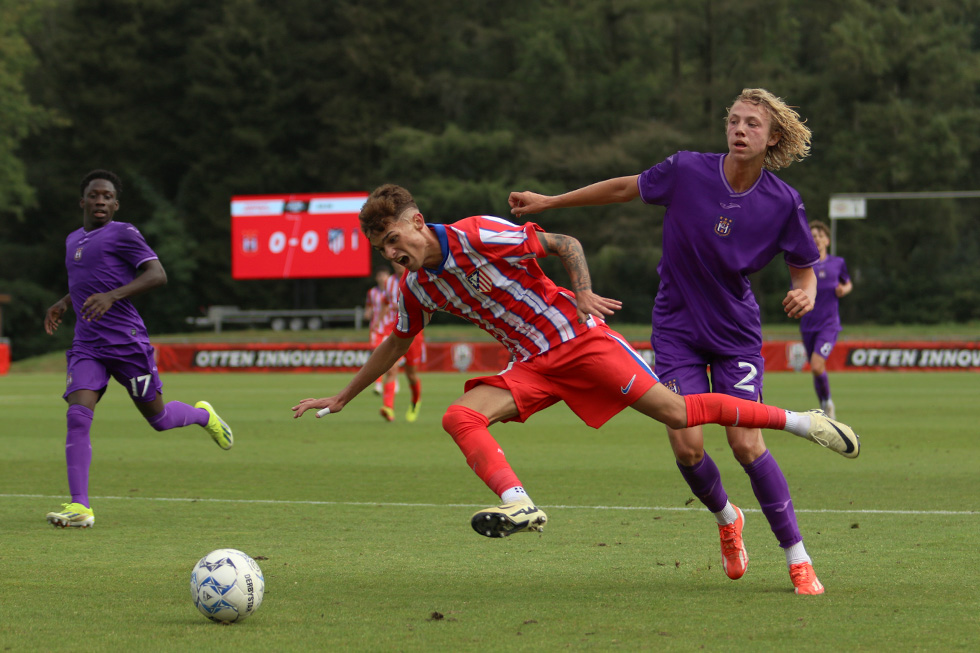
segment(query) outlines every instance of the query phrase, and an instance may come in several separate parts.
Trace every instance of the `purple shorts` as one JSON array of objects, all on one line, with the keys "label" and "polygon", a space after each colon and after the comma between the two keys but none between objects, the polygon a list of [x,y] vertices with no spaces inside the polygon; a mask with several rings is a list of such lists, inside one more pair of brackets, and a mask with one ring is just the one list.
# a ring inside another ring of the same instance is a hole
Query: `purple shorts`
[{"label": "purple shorts", "polygon": [[126,388],[132,399],[139,402],[152,402],[163,389],[155,361],[155,350],[149,343],[133,343],[125,345],[108,348],[88,347],[76,344],[66,352],[67,368],[66,390],[63,396],[65,400],[73,392],[79,390],[92,390],[98,392],[100,396],[105,392],[110,376]]},{"label": "purple shorts", "polygon": [[752,401],[761,401],[764,375],[764,360],[760,350],[737,355],[718,355],[711,352],[697,349],[669,335],[655,334],[652,339],[656,375],[667,388],[680,395],[714,392],[746,399]]},{"label": "purple shorts", "polygon": [[803,343],[805,347],[808,361],[815,352],[825,359],[829,357],[836,343],[839,331],[835,329],[826,329],[819,331],[807,331],[801,332]]}]

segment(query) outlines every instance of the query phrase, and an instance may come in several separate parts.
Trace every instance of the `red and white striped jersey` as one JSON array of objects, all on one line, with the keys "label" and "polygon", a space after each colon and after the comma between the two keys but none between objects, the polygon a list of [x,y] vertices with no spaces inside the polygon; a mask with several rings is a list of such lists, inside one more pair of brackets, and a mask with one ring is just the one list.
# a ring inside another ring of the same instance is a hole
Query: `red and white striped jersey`
[{"label": "red and white striped jersey", "polygon": [[449,225],[430,224],[441,245],[444,260],[438,269],[423,268],[417,272],[408,272],[400,282],[401,294],[395,332],[402,337],[411,337],[421,331],[431,314],[437,311],[444,311],[468,320],[487,332],[507,348],[517,360],[526,360],[575,338],[597,324],[591,317],[586,324],[579,324],[574,293],[558,286],[544,274],[536,260],[547,255],[536,235],[542,228],[531,222],[519,226],[501,218],[489,216],[474,216]]},{"label": "red and white striped jersey", "polygon": [[[386,291],[376,286],[374,286],[369,289],[366,300],[371,309],[371,318],[369,326],[370,331],[381,334],[387,334],[388,329],[393,322],[396,314],[391,309]],[[394,278],[393,276],[388,278],[390,282]]]}]

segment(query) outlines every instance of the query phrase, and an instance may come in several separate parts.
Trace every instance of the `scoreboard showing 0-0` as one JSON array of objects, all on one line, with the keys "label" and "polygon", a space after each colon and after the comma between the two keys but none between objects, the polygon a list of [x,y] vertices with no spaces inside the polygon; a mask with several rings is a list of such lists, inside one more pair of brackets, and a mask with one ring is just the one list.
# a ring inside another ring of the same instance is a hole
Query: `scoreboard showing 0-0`
[{"label": "scoreboard showing 0-0", "polygon": [[347,193],[339,194],[322,193],[314,194],[250,195],[232,197],[231,205],[232,237],[232,277],[237,280],[256,279],[346,277],[368,277],[371,271],[371,246],[359,229],[358,213],[368,197],[367,193]]}]

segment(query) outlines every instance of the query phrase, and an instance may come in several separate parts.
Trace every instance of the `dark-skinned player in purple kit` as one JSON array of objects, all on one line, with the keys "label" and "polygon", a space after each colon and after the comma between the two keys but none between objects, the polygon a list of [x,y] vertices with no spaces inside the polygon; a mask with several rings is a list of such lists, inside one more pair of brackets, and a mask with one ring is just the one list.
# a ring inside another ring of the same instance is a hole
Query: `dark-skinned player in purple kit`
[{"label": "dark-skinned player in purple kit", "polygon": [[44,322],[46,332],[53,335],[69,308],[75,308],[76,318],[72,347],[66,352],[67,376],[64,398],[68,404],[65,452],[71,500],[63,505],[62,510],[47,513],[46,520],[56,527],[87,528],[94,525],[94,512],[89,501],[89,472],[92,456],[90,433],[96,405],[106,391],[110,376],[123,386],[142,415],[155,430],[162,431],[196,424],[204,428],[223,450],[233,446],[233,432],[208,402],[200,401],[193,406],[178,401],[164,402],[153,348],[142,319],[130,298],[166,284],[167,278],[164,268],[137,228],[127,223],[114,221],[122,188],[121,180],[115,173],[105,170],[94,170],[85,176],[80,185],[83,226],[67,236],[65,261],[68,274],[69,293],[47,310]]}]

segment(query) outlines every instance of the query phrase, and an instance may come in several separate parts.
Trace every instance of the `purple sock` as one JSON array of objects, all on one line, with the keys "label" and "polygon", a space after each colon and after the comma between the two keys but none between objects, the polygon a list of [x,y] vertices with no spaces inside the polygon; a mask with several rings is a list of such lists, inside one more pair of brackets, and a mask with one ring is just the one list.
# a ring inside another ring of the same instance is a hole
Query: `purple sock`
[{"label": "purple sock", "polygon": [[193,424],[204,426],[208,423],[209,413],[202,408],[197,408],[178,401],[171,401],[165,405],[163,410],[155,416],[146,421],[156,430],[161,431],[183,427]]},{"label": "purple sock", "polygon": [[722,511],[729,500],[721,482],[720,473],[716,465],[706,451],[702,460],[694,465],[689,467],[677,462],[678,467],[693,492],[712,513]]},{"label": "purple sock", "polygon": [[82,405],[70,405],[67,411],[67,433],[65,449],[68,481],[72,502],[82,504],[90,508],[88,494],[89,472],[92,456],[92,451],[90,439],[90,428],[94,416],[93,411]]},{"label": "purple sock", "polygon": [[824,373],[813,377],[815,390],[819,401],[823,402],[829,399],[831,395],[828,375],[825,371]]},{"label": "purple sock", "polygon": [[752,487],[762,510],[769,522],[771,529],[784,549],[802,541],[797,522],[787,482],[781,470],[768,449],[764,454],[751,463],[743,466],[750,479]]}]

